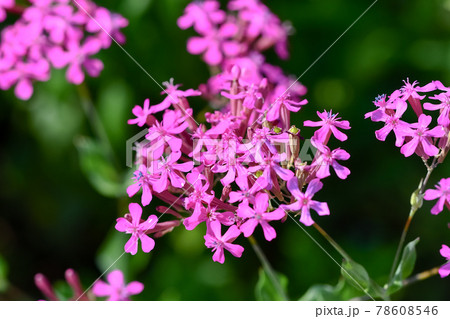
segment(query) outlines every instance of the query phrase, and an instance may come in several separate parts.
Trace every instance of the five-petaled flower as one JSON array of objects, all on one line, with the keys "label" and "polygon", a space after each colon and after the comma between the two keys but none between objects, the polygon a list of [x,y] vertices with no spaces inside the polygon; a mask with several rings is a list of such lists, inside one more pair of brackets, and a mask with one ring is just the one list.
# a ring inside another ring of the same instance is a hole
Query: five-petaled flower
[{"label": "five-petaled flower", "polygon": [[266,241],[270,241],[276,237],[276,233],[275,229],[271,226],[269,224],[270,221],[283,219],[286,215],[283,210],[276,210],[271,212],[267,212],[269,204],[269,195],[266,193],[258,193],[255,199],[255,203],[252,208],[249,206],[247,201],[242,202],[237,209],[237,215],[245,220],[240,228],[246,238],[252,235],[255,229],[258,224],[262,227]]},{"label": "five-petaled flower", "polygon": [[294,203],[287,205],[281,205],[279,209],[284,209],[292,211],[301,211],[300,221],[307,226],[314,224],[314,222],[311,217],[310,210],[311,209],[315,210],[320,216],[328,215],[330,214],[329,209],[327,203],[323,202],[319,202],[312,199],[315,193],[317,193],[323,186],[322,182],[318,179],[314,179],[308,184],[306,192],[304,193],[300,191],[297,177],[288,180],[287,187],[296,200]]},{"label": "five-petaled flower", "polygon": [[124,279],[123,273],[119,270],[114,270],[107,275],[107,283],[99,279],[94,285],[92,289],[93,294],[98,297],[108,297],[107,301],[128,301],[131,295],[136,295],[142,292],[144,288],[143,284],[137,281],[130,282],[129,284],[125,284]]},{"label": "five-petaled flower", "polygon": [[124,246],[125,252],[135,255],[138,249],[138,241],[141,240],[142,250],[147,253],[151,251],[154,248],[155,244],[154,240],[147,235],[146,236],[146,231],[150,230],[154,228],[158,220],[158,218],[154,215],[149,216],[146,221],[141,221],[142,209],[140,205],[136,203],[129,203],[129,209],[131,217],[131,222],[129,217],[127,218],[122,217],[118,218],[115,227],[116,230],[127,233],[127,234],[131,234],[131,237]]},{"label": "five-petaled flower", "polygon": [[321,113],[317,111],[317,114],[321,120],[316,122],[309,120],[304,122],[304,126],[313,127],[321,126],[314,134],[314,138],[321,143],[326,145],[331,134],[333,134],[338,140],[343,141],[347,140],[347,135],[338,130],[338,128],[347,130],[350,129],[350,125],[348,121],[343,121],[338,117],[338,113],[333,114],[331,110],[328,112],[325,110]]},{"label": "five-petaled flower", "polygon": [[228,250],[233,256],[237,257],[241,257],[244,250],[242,246],[235,244],[231,243],[239,236],[241,232],[236,225],[231,226],[223,236],[221,233],[221,223],[217,220],[211,222],[204,237],[206,247],[211,248],[214,253],[212,258],[214,262],[224,263],[225,259],[224,250]]}]

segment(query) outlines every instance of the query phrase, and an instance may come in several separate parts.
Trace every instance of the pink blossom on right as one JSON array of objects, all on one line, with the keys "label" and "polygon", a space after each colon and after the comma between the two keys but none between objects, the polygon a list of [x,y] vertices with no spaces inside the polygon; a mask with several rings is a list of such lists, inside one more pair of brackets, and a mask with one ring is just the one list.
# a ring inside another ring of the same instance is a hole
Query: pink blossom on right
[{"label": "pink blossom on right", "polygon": [[442,126],[437,126],[432,129],[427,129],[432,120],[432,116],[421,114],[418,120],[418,123],[414,123],[410,125],[410,128],[405,128],[402,134],[405,136],[409,136],[413,138],[410,141],[402,146],[401,153],[406,157],[410,156],[419,149],[419,150],[423,150],[424,153],[429,156],[434,156],[438,154],[439,150],[436,146],[434,146],[431,137],[439,138],[444,136],[445,132]]},{"label": "pink blossom on right", "polygon": [[94,295],[98,297],[108,297],[107,301],[129,301],[129,297],[132,295],[136,295],[142,292],[144,288],[143,284],[137,281],[133,281],[126,285],[124,281],[124,277],[123,273],[119,270],[114,270],[107,275],[107,283],[101,280],[97,281],[94,285],[92,290]]},{"label": "pink blossom on right", "polygon": [[444,178],[439,181],[437,185],[435,185],[435,189],[429,189],[425,191],[424,198],[426,200],[434,200],[438,198],[436,205],[431,209],[431,213],[435,215],[439,214],[443,209],[445,204],[449,209],[450,205],[450,178]]},{"label": "pink blossom on right", "polygon": [[447,261],[444,265],[440,267],[439,272],[441,278],[447,277],[450,273],[450,248],[446,245],[442,245],[442,247],[440,251],[440,254],[447,259]]}]

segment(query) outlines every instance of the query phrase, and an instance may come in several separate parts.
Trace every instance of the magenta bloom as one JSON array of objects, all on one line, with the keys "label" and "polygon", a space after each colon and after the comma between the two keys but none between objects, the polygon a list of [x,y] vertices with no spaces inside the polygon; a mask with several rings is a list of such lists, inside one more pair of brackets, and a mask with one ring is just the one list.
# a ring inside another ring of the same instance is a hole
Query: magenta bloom
[{"label": "magenta bloom", "polygon": [[450,178],[442,178],[436,186],[436,189],[429,189],[425,191],[424,198],[426,200],[434,200],[439,198],[435,206],[431,209],[431,213],[435,215],[439,214],[444,209],[444,203],[448,207],[450,207]]},{"label": "magenta bloom", "polygon": [[240,229],[243,233],[246,238],[252,235],[255,229],[258,224],[262,227],[266,241],[270,241],[276,237],[276,233],[274,228],[268,224],[269,222],[275,220],[279,220],[287,216],[283,210],[276,210],[272,212],[266,212],[269,205],[269,195],[266,193],[258,193],[255,199],[255,203],[253,209],[249,206],[247,201],[242,202],[237,210],[238,216],[245,219],[244,223],[240,227]]},{"label": "magenta bloom", "polygon": [[305,99],[303,100],[298,102],[291,100],[290,94],[288,93],[283,93],[282,95],[275,99],[275,100],[269,108],[266,117],[268,121],[273,121],[277,120],[281,118],[281,109],[284,108],[292,112],[298,112],[301,108],[301,106],[305,105],[309,102]]},{"label": "magenta bloom", "polygon": [[449,92],[445,92],[434,96],[429,98],[432,99],[439,100],[440,104],[424,103],[424,108],[427,110],[440,110],[440,114],[437,121],[439,125],[446,127],[450,125],[450,94]]},{"label": "magenta bloom", "polygon": [[202,36],[204,37],[192,37],[188,40],[187,47],[188,52],[195,55],[203,53],[203,58],[206,63],[210,65],[217,65],[221,63],[225,57],[232,57],[237,55],[241,49],[238,43],[231,39],[237,32],[238,30],[237,26],[233,23],[225,23],[217,29],[211,29]]},{"label": "magenta bloom", "polygon": [[439,272],[441,278],[447,277],[450,273],[450,248],[446,245],[442,245],[442,247],[440,251],[440,254],[447,259],[447,263],[440,267]]},{"label": "magenta bloom", "polygon": [[181,172],[187,172],[191,171],[194,165],[193,161],[181,163],[177,163],[181,156],[181,152],[172,152],[167,158],[162,160],[153,162],[151,168],[152,173],[160,175],[159,179],[156,179],[153,185],[153,190],[160,193],[167,189],[169,185],[169,179],[170,183],[173,187],[182,188],[185,184],[185,179]]},{"label": "magenta bloom", "polygon": [[148,116],[153,113],[151,112],[151,108],[161,106],[163,103],[158,104],[150,107],[150,100],[146,99],[142,107],[138,105],[137,105],[132,109],[132,113],[137,117],[133,119],[129,119],[127,123],[131,125],[132,124],[136,124],[140,127],[147,123],[148,117]]},{"label": "magenta bloom", "polygon": [[432,120],[432,117],[421,113],[417,123],[410,124],[410,128],[403,130],[403,135],[413,137],[409,142],[402,146],[401,153],[406,157],[410,156],[420,147],[422,148],[424,153],[429,156],[434,156],[438,154],[439,150],[436,146],[433,145],[431,137],[439,138],[444,136],[445,132],[442,126],[438,126],[430,130],[428,128]]},{"label": "magenta bloom", "polygon": [[211,248],[214,253],[213,258],[212,256],[213,261],[218,262],[223,264],[225,260],[224,250],[228,250],[233,256],[237,257],[241,257],[244,250],[242,246],[235,244],[231,243],[239,236],[241,232],[236,225],[231,226],[222,237],[221,232],[221,223],[218,221],[214,221],[209,224],[207,233],[204,237],[206,247]]},{"label": "magenta bloom", "polygon": [[6,18],[7,14],[5,9],[9,9],[15,6],[15,0],[0,0],[0,22],[3,22]]},{"label": "magenta bloom", "polygon": [[155,177],[150,174],[149,173],[146,165],[140,165],[138,170],[134,172],[134,179],[136,183],[130,185],[127,189],[127,193],[129,197],[134,196],[142,187],[142,193],[141,202],[143,206],[147,206],[151,202],[152,198],[152,192],[151,185],[156,181]]},{"label": "magenta bloom", "polygon": [[338,128],[347,130],[351,128],[348,121],[341,121],[337,114],[333,114],[331,110],[329,112],[325,111],[321,113],[317,111],[317,114],[322,121],[314,122],[309,120],[304,122],[304,126],[313,127],[321,127],[314,134],[315,139],[323,144],[326,144],[331,134],[332,133],[338,140],[343,141],[347,140],[347,135],[339,131]]},{"label": "magenta bloom", "polygon": [[280,208],[283,209],[287,209],[293,211],[301,211],[301,215],[300,222],[307,226],[314,224],[314,222],[311,217],[310,210],[311,209],[315,210],[320,216],[328,215],[330,214],[329,209],[327,203],[323,202],[319,202],[312,199],[315,193],[316,193],[321,189],[323,185],[319,179],[315,179],[310,182],[305,193],[301,192],[298,185],[298,180],[296,176],[288,181],[287,186],[288,189],[297,201],[289,205],[281,205]]},{"label": "magenta bloom", "polygon": [[178,18],[177,22],[178,26],[182,29],[186,29],[193,26],[194,30],[200,33],[204,33],[208,32],[216,25],[225,21],[226,15],[224,11],[220,10],[220,2],[213,0],[207,0],[202,2],[195,2],[189,3],[186,7],[184,11],[184,15]]},{"label": "magenta bloom", "polygon": [[119,270],[114,270],[107,275],[107,283],[101,280],[97,281],[94,285],[92,289],[94,295],[98,297],[108,297],[107,301],[128,301],[130,295],[136,295],[142,292],[145,286],[140,282],[134,281],[126,285],[124,281],[123,273]]},{"label": "magenta bloom", "polygon": [[317,171],[316,176],[321,179],[330,176],[330,166],[332,166],[337,176],[341,179],[346,179],[350,172],[348,168],[343,166],[336,161],[341,160],[347,160],[350,158],[350,154],[344,150],[339,148],[332,151],[326,146],[316,142],[312,138],[311,143],[317,148],[321,155],[314,161],[312,165],[319,167]]},{"label": "magenta bloom", "polygon": [[[395,146],[399,147],[403,144],[404,140],[403,132],[409,128],[409,124],[401,120],[401,116],[402,117],[407,108],[407,103],[401,99],[395,101],[396,109],[395,113],[391,113],[389,115],[383,112],[380,116],[380,120],[385,122],[385,126],[379,130],[375,131],[376,138],[381,141],[385,141],[388,134],[393,130],[396,138]],[[378,116],[374,114],[373,119]]]},{"label": "magenta bloom", "polygon": [[129,203],[129,209],[131,217],[131,221],[127,218],[120,217],[116,221],[115,229],[121,232],[124,232],[132,235],[125,245],[125,252],[135,255],[138,249],[138,241],[141,240],[142,250],[147,253],[151,251],[154,248],[155,244],[154,240],[147,235],[146,236],[146,231],[154,228],[158,220],[158,218],[154,215],[149,216],[146,221],[141,222],[142,209],[140,205],[135,203]]}]

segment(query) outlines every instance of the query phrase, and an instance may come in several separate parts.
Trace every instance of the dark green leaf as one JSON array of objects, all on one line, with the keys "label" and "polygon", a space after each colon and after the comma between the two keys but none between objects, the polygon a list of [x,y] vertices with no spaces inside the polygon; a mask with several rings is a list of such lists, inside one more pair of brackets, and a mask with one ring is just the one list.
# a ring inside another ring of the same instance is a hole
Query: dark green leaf
[{"label": "dark green leaf", "polygon": [[370,278],[365,268],[361,265],[353,261],[345,260],[343,261],[341,272],[343,276],[350,284],[363,291],[368,291],[370,284]]}]

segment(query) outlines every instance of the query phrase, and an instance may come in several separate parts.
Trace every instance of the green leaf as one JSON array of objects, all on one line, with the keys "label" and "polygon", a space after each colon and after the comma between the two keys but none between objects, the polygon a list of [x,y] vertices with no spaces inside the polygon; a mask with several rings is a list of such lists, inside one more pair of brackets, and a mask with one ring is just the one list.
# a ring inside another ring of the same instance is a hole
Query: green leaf
[{"label": "green leaf", "polygon": [[107,153],[103,146],[96,141],[88,137],[79,137],[75,142],[77,148],[79,153],[80,163],[81,168],[91,184],[99,193],[107,197],[115,197],[119,195],[121,191],[121,185],[119,175],[108,158]]},{"label": "green leaf", "polygon": [[300,301],[342,301],[341,297],[338,292],[336,287],[330,286],[332,285],[321,284],[318,284],[311,286],[306,292],[299,300]]},{"label": "green leaf", "polygon": [[371,282],[369,275],[365,268],[361,265],[353,261],[345,260],[342,265],[341,272],[343,276],[347,281],[349,283],[355,287],[361,290],[366,291],[370,288]]},{"label": "green leaf", "polygon": [[[255,293],[257,301],[283,301],[284,299],[277,290],[274,286],[272,282],[263,269],[261,268],[259,271],[259,278],[255,288]],[[280,273],[276,274],[281,285],[283,290],[285,291],[287,290],[288,280],[286,276]]]},{"label": "green leaf", "polygon": [[7,290],[9,284],[7,279],[8,275],[8,266],[6,261],[0,254],[0,292],[3,292]]},{"label": "green leaf", "polygon": [[417,238],[410,242],[404,247],[403,251],[402,256],[392,279],[389,284],[388,289],[388,294],[391,294],[397,291],[401,288],[403,284],[403,280],[409,277],[412,273],[415,265],[416,259],[416,246],[419,241],[419,238]]}]

